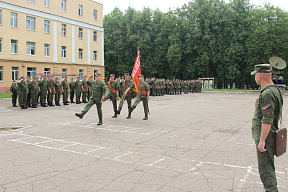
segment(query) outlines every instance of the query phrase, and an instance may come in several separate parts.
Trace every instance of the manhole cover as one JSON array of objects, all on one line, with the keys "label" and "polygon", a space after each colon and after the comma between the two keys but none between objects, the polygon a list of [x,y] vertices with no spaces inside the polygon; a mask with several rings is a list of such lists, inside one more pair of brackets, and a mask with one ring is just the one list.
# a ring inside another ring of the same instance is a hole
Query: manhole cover
[{"label": "manhole cover", "polygon": [[24,127],[22,126],[14,126],[12,127],[0,127],[0,131],[7,131],[19,129]]}]

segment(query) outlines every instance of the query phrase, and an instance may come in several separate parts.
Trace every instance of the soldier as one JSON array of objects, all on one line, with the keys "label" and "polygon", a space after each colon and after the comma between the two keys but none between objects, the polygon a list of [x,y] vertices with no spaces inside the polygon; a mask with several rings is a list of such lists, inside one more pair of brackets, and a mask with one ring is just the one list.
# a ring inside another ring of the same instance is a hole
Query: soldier
[{"label": "soldier", "polygon": [[106,93],[105,85],[101,80],[101,74],[97,73],[95,75],[95,81],[90,81],[93,77],[93,75],[92,75],[88,78],[87,85],[91,87],[92,92],[92,96],[89,101],[88,103],[82,111],[81,113],[75,113],[75,115],[81,119],[83,118],[83,117],[95,103],[96,105],[98,114],[99,122],[97,125],[102,125],[103,123],[102,108],[102,104],[104,101],[105,91]]},{"label": "soldier", "polygon": [[109,98],[112,102],[114,111],[114,116],[111,117],[113,118],[117,118],[117,100],[119,97],[119,87],[118,83],[114,80],[116,75],[112,74],[110,75],[110,79],[108,83],[109,91],[105,96],[104,101],[108,100]]},{"label": "soldier", "polygon": [[155,95],[156,97],[157,93],[156,81],[154,77],[151,81],[152,89],[152,93],[154,97]]},{"label": "soldier", "polygon": [[137,88],[138,88],[139,93],[132,107],[130,107],[130,113],[134,112],[133,111],[139,103],[141,100],[143,103],[143,104],[145,116],[143,119],[144,120],[148,120],[148,112],[149,114],[148,102],[150,93],[150,89],[148,83],[144,81],[144,75],[140,74],[142,75],[139,75],[139,80],[140,82]]},{"label": "soldier", "polygon": [[74,78],[72,78],[70,84],[69,82],[70,96],[70,101],[71,103],[75,103],[74,100],[75,86]]},{"label": "soldier", "polygon": [[76,104],[81,104],[80,97],[81,99],[81,92],[83,88],[82,86],[82,82],[80,81],[80,77],[77,77],[75,84],[76,98]]},{"label": "soldier", "polygon": [[27,101],[28,88],[26,83],[25,82],[25,78],[23,77],[22,76],[17,84],[19,92],[19,104],[22,110],[23,109],[27,109],[26,103]]},{"label": "soldier", "polygon": [[88,85],[86,86],[88,86],[87,99],[89,102],[89,98],[90,99],[92,95],[92,91],[90,86]]},{"label": "soldier", "polygon": [[129,73],[126,73],[125,76],[125,80],[123,82],[123,86],[125,87],[125,91],[124,94],[121,99],[119,105],[117,112],[118,115],[120,115],[121,110],[125,100],[127,100],[128,108],[128,113],[129,111],[127,118],[128,119],[132,118],[131,117],[131,113],[129,109],[131,106],[131,102],[133,97],[133,93],[135,86],[133,80],[132,81],[129,75]]},{"label": "soldier", "polygon": [[[26,105],[27,107],[31,107],[31,94],[28,89],[27,97]],[[26,81],[25,82],[27,86],[27,88],[29,87],[28,86],[31,81],[30,76],[26,76]]]},{"label": "soldier", "polygon": [[82,103],[88,103],[86,99],[87,99],[88,85],[87,87],[86,80],[87,76],[86,75],[83,77],[82,84]]},{"label": "soldier", "polygon": [[64,79],[61,83],[61,91],[63,95],[63,101],[64,105],[69,105],[68,102],[69,85],[68,83],[67,76],[63,76],[64,78]]},{"label": "soldier", "polygon": [[59,79],[57,76],[55,79],[55,105],[57,106],[61,106],[60,103],[61,88],[61,83],[60,85]]},{"label": "soldier", "polygon": [[124,94],[124,93],[126,90],[124,84],[124,79],[123,79],[120,77],[119,76],[117,80],[119,81],[117,81],[119,86],[119,98],[122,98]]},{"label": "soldier", "polygon": [[32,82],[29,82],[28,87],[31,98],[32,109],[33,108],[37,108],[37,93],[40,92],[40,89],[37,82],[36,81],[36,77],[33,77]]},{"label": "soldier", "polygon": [[10,87],[10,91],[12,98],[12,103],[13,107],[17,107],[16,102],[17,104],[17,90],[18,92],[17,87],[17,82],[14,80],[13,79],[12,85]]},{"label": "soldier", "polygon": [[255,71],[252,72],[251,75],[255,75],[255,80],[257,84],[261,86],[261,91],[259,97],[256,101],[255,107],[254,116],[252,120],[252,137],[255,141],[257,154],[258,164],[258,168],[261,180],[264,186],[265,190],[270,192],[274,192],[278,191],[277,184],[277,180],[275,172],[274,158],[273,149],[274,144],[273,131],[276,131],[278,128],[278,123],[282,115],[283,99],[281,92],[277,86],[273,84],[272,77],[272,72],[270,64],[260,64],[255,66]]},{"label": "soldier", "polygon": [[[46,77],[41,77],[40,81],[39,81],[38,85],[40,88],[40,102],[42,107],[47,107],[46,102],[47,97],[47,93],[48,89],[47,88],[47,79]],[[43,80],[41,79],[43,78]]]},{"label": "soldier", "polygon": [[54,76],[50,75],[48,80],[47,82],[48,96],[47,95],[48,105],[50,106],[54,106],[53,103],[53,99],[55,91],[55,83],[53,79],[53,77]]}]

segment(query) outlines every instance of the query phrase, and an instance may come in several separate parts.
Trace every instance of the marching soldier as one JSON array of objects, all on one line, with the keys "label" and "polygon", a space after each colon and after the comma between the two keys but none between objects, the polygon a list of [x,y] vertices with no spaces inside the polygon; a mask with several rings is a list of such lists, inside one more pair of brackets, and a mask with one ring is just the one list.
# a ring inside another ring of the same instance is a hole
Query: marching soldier
[{"label": "marching soldier", "polygon": [[13,107],[17,107],[16,102],[17,104],[17,90],[18,92],[17,87],[17,82],[14,80],[13,79],[12,85],[10,87],[10,91],[12,98],[12,103]]},{"label": "marching soldier", "polygon": [[81,113],[75,113],[75,115],[81,119],[83,118],[83,117],[95,103],[96,105],[98,114],[99,122],[97,125],[101,125],[103,124],[102,107],[102,103],[104,102],[104,98],[106,90],[105,85],[101,80],[101,74],[97,73],[96,75],[95,73],[95,81],[89,81],[93,79],[93,75],[92,75],[88,78],[87,85],[91,87],[92,93],[92,97],[90,98],[88,103],[82,111]]},{"label": "marching soldier", "polygon": [[74,100],[75,89],[75,85],[74,78],[72,78],[70,84],[69,82],[70,96],[70,101],[71,103],[75,103]]},{"label": "marching soldier", "polygon": [[64,79],[61,83],[61,91],[63,95],[63,101],[64,105],[69,105],[68,102],[69,85],[68,83],[67,76],[64,76]]},{"label": "marching soldier", "polygon": [[[38,85],[40,88],[40,102],[42,107],[47,107],[46,103],[47,95],[47,90],[48,92],[47,85],[47,81],[46,79],[48,78],[44,77],[44,79],[42,76],[40,81],[39,81]],[[43,80],[41,79],[43,78]]]},{"label": "marching soldier", "polygon": [[123,81],[123,85],[125,88],[124,94],[121,99],[119,105],[117,112],[118,116],[120,113],[122,108],[125,101],[126,100],[127,100],[129,115],[128,113],[127,119],[130,119],[131,117],[131,113],[129,109],[131,107],[131,103],[133,96],[133,91],[135,87],[134,84],[133,79],[132,81],[129,75],[129,73],[126,73],[125,76],[125,80]]},{"label": "marching soldier", "polygon": [[144,120],[148,120],[148,112],[149,114],[148,102],[150,93],[150,89],[148,83],[144,81],[144,75],[140,74],[142,75],[139,75],[139,80],[140,82],[137,88],[138,88],[139,93],[132,107],[130,107],[130,113],[134,112],[133,111],[140,102],[141,100],[143,103],[143,104],[145,116],[143,119]]},{"label": "marching soldier", "polygon": [[61,83],[60,85],[59,79],[57,76],[55,79],[55,105],[57,106],[61,106],[60,103],[61,88]]},{"label": "marching soldier", "polygon": [[105,101],[109,99],[112,101],[114,112],[114,116],[111,117],[113,118],[117,118],[117,100],[119,97],[119,87],[118,83],[114,80],[116,75],[112,74],[110,76],[110,79],[108,83],[109,91],[106,95],[105,94],[104,101]]},{"label": "marching soldier", "polygon": [[28,87],[31,98],[32,109],[33,108],[37,108],[37,95],[40,90],[37,82],[36,81],[36,77],[33,77],[33,79],[30,83],[29,81]]},{"label": "marching soldier", "polygon": [[27,109],[26,103],[27,101],[28,88],[26,83],[25,82],[25,78],[23,77],[22,76],[17,84],[19,92],[19,104],[22,110],[23,109]]},{"label": "marching soldier", "polygon": [[76,98],[76,104],[81,104],[80,97],[81,97],[81,93],[82,89],[83,89],[82,84],[80,81],[80,77],[77,77],[77,79],[75,83]]},{"label": "marching soldier", "polygon": [[86,80],[87,76],[85,75],[82,82],[82,103],[89,103],[87,101],[87,97],[88,87],[86,83]]}]

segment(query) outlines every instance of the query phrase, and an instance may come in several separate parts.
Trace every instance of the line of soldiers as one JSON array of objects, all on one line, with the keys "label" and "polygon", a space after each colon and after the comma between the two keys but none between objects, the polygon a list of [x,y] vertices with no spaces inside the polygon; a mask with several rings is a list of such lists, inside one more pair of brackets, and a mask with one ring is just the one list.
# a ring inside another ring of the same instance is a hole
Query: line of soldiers
[{"label": "line of soldiers", "polygon": [[[14,81],[12,83],[10,90],[12,98],[12,103],[13,107],[17,107],[16,102],[17,104],[17,95],[18,97],[18,102],[22,110],[23,109],[27,109],[28,107],[37,108],[37,104],[41,104],[42,107],[52,106],[60,106],[60,96],[63,95],[63,104],[68,106],[68,96],[70,91],[70,102],[74,104],[74,96],[76,93],[76,104],[87,103],[92,93],[87,85],[85,80],[87,76],[85,76],[83,81],[80,81],[80,78],[78,76],[76,82],[72,77],[71,82],[68,82],[67,76],[63,76],[63,81],[62,79],[61,83],[59,77],[54,78],[51,74],[48,78],[44,76],[39,77],[32,77],[32,81],[28,75],[25,80],[24,76],[20,78],[18,82]],[[79,100],[82,94],[82,102]],[[55,98],[55,105],[53,101]]]}]

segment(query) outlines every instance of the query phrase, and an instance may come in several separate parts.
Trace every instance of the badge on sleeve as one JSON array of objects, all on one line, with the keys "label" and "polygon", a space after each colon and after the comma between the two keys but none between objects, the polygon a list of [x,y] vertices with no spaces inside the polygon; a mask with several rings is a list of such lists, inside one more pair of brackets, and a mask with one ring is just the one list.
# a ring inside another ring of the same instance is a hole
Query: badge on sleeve
[{"label": "badge on sleeve", "polygon": [[267,105],[265,105],[262,109],[263,112],[265,117],[270,118],[272,118],[274,116],[274,112],[272,108],[268,103]]}]

